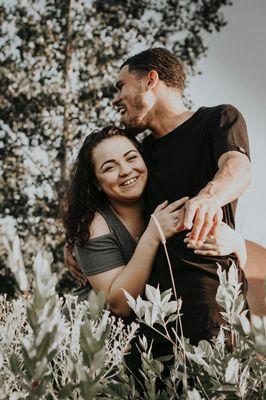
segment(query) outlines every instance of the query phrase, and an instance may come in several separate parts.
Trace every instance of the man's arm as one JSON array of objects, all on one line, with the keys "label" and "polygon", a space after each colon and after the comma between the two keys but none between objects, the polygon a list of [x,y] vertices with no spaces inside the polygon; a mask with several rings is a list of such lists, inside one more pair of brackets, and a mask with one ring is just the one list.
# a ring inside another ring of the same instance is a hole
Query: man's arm
[{"label": "man's arm", "polygon": [[200,191],[198,195],[191,199],[186,203],[183,224],[183,229],[192,229],[189,243],[201,245],[206,239],[207,235],[212,233],[220,222],[217,216],[220,208],[238,198],[246,189],[250,183],[251,179],[251,166],[248,157],[243,153],[236,151],[229,151],[221,155],[218,161],[218,170],[213,179]]},{"label": "man's arm", "polygon": [[88,283],[87,278],[83,273],[81,270],[79,265],[76,259],[73,254],[73,249],[65,244],[64,249],[64,262],[66,267],[71,274],[73,278],[78,282],[79,287],[83,287]]}]

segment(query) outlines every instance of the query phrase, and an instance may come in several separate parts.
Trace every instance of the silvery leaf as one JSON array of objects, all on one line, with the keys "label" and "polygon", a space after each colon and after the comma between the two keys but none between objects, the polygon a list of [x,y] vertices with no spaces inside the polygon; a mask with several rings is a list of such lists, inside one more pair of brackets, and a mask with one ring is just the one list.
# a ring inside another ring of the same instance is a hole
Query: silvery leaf
[{"label": "silvery leaf", "polygon": [[150,302],[159,304],[161,300],[160,297],[160,293],[158,288],[158,290],[155,288],[147,284],[146,283],[145,293],[146,297]]},{"label": "silvery leaf", "polygon": [[187,394],[188,396],[188,400],[202,400],[202,399],[199,392],[194,388],[193,390],[189,390]]},{"label": "silvery leaf", "polygon": [[233,384],[237,384],[238,380],[239,370],[239,361],[236,359],[232,357],[229,361],[228,364],[225,374],[225,382],[228,383]]},{"label": "silvery leaf", "polygon": [[131,309],[135,312],[136,312],[135,307],[135,300],[126,290],[122,288],[122,289],[127,300],[127,302]]},{"label": "silvery leaf", "polygon": [[233,286],[237,286],[238,282],[238,271],[236,266],[234,262],[233,261],[229,269],[228,276],[228,283]]}]

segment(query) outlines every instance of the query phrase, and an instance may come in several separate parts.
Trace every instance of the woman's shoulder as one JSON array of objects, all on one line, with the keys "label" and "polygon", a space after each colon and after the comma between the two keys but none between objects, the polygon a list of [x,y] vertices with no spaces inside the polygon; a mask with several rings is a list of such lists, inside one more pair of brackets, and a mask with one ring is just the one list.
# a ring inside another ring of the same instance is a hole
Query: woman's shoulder
[{"label": "woman's shoulder", "polygon": [[90,231],[90,239],[93,239],[107,234],[110,233],[110,230],[106,221],[102,215],[101,215],[97,210],[93,219],[89,229]]}]

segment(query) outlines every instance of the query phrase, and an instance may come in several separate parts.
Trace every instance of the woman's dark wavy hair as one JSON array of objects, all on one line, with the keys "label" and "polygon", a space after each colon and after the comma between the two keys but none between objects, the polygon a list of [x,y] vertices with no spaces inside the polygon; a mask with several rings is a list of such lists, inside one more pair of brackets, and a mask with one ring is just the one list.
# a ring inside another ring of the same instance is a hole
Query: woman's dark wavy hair
[{"label": "woman's dark wavy hair", "polygon": [[98,203],[106,199],[105,192],[98,190],[92,156],[92,152],[95,147],[104,140],[116,136],[127,137],[135,146],[139,150],[140,145],[137,140],[127,135],[125,130],[112,126],[108,126],[100,130],[96,130],[87,136],[79,152],[71,174],[71,177],[68,189],[61,205],[61,216],[65,230],[66,240],[67,245],[72,246],[76,243],[80,246],[84,246],[89,239],[89,229],[94,217]]}]

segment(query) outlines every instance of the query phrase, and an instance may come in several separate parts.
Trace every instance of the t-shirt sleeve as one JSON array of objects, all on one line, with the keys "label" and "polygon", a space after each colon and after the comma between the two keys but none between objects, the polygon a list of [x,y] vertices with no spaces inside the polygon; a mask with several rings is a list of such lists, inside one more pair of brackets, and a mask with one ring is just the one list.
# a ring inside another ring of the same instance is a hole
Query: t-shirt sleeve
[{"label": "t-shirt sleeve", "polygon": [[247,155],[250,160],[250,154],[246,123],[241,113],[234,107],[230,105],[223,105],[218,108],[213,116],[209,129],[210,134],[216,162],[218,162],[221,155],[229,151],[238,151],[242,153]]},{"label": "t-shirt sleeve", "polygon": [[75,254],[78,262],[84,274],[88,276],[94,275],[100,273],[125,265],[122,255],[116,240],[115,236],[111,231],[111,233],[97,237],[89,240],[85,247],[75,246]]}]

